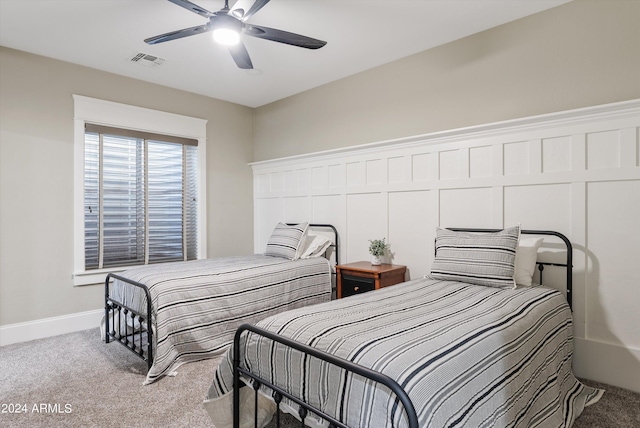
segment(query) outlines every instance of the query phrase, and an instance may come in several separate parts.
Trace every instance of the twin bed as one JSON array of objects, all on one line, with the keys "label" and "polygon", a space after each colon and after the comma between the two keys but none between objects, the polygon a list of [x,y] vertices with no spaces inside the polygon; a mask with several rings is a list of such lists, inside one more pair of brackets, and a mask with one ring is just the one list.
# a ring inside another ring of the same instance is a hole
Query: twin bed
[{"label": "twin bed", "polygon": [[[519,227],[497,231],[437,230],[435,261],[429,276],[372,292],[281,313],[238,329],[233,345],[214,374],[204,405],[217,428],[264,425],[281,410],[293,414],[308,426],[363,427],[570,427],[585,406],[597,402],[603,391],[582,385],[572,373],[573,329],[570,304],[572,253],[570,241],[555,231],[521,231],[536,237],[521,240]],[[557,289],[532,284],[537,255],[544,236],[552,240],[550,247],[566,246],[561,253],[565,260],[538,263],[540,274],[546,265],[567,269],[566,296]]]},{"label": "twin bed", "polygon": [[273,231],[264,254],[149,265],[133,268],[120,275],[109,274],[105,281],[105,315],[103,319],[102,334],[105,342],[118,341],[146,361],[149,369],[145,383],[151,383],[163,376],[170,375],[183,363],[214,357],[224,352],[232,342],[235,330],[244,322],[251,323],[280,312],[330,300],[332,292],[332,269],[328,258],[338,260],[338,238],[336,229],[332,225],[316,224],[287,225],[280,223]]},{"label": "twin bed", "polygon": [[[323,257],[303,258],[302,253],[311,246],[313,255],[325,254],[331,244],[337,261],[337,231],[327,224],[334,234],[334,241],[307,239],[307,225],[277,225],[264,255],[207,260],[135,268],[122,275],[110,275],[105,284],[105,341],[115,339],[149,362],[146,384],[171,373],[182,363],[226,354],[215,372],[204,404],[216,428],[247,426],[264,427],[275,414],[277,426],[281,410],[292,414],[308,426],[355,427],[570,427],[585,406],[597,402],[603,392],[581,384],[572,373],[573,331],[571,311],[572,281],[572,250],[570,241],[560,233],[547,231],[460,229],[438,229],[435,259],[429,276],[371,292],[331,301],[331,266]],[[539,283],[545,266],[566,271],[563,290],[534,285],[534,276]],[[537,256],[546,237],[554,258],[542,262]]]}]

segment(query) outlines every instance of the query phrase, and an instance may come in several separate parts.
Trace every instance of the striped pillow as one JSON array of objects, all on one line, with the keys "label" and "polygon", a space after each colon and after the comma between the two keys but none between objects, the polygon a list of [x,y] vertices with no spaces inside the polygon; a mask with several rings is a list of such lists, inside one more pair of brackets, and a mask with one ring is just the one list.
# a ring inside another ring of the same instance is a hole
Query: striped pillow
[{"label": "striped pillow", "polygon": [[283,223],[278,223],[275,228],[267,244],[265,255],[286,258],[292,260],[297,260],[304,249],[304,243],[308,229],[308,223],[304,223],[293,225],[287,225]]},{"label": "striped pillow", "polygon": [[518,245],[520,230],[519,225],[499,232],[478,234],[466,232],[455,232],[450,230],[437,228],[435,241],[436,253],[430,276],[435,279],[451,280],[492,287],[508,287],[515,288],[514,276],[516,249]]}]

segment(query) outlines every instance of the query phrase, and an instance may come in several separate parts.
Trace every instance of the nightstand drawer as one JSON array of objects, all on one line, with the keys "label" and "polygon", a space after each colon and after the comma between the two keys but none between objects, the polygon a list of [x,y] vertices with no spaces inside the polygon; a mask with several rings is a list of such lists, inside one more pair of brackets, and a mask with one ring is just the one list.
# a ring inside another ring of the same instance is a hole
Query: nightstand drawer
[{"label": "nightstand drawer", "polygon": [[405,280],[406,266],[402,265],[385,264],[379,265],[372,265],[368,262],[357,262],[336,266],[337,280],[337,298],[340,298],[371,291],[376,290],[403,282]]},{"label": "nightstand drawer", "polygon": [[375,280],[372,278],[366,278],[344,274],[342,276],[342,297],[345,297],[366,292],[371,291],[375,289]]}]

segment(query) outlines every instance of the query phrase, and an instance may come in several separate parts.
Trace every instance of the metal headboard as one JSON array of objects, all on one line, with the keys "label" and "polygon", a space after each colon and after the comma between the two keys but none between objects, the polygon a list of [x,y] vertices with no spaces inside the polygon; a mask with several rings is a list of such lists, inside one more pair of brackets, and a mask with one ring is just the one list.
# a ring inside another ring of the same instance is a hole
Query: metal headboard
[{"label": "metal headboard", "polygon": [[338,233],[336,227],[330,224],[320,224],[310,223],[309,226],[315,228],[328,228],[332,230],[334,235],[334,241],[330,247],[333,247],[335,251],[335,263],[337,266],[340,262],[339,261],[339,247],[338,238],[339,240]]},{"label": "metal headboard", "polygon": [[[339,242],[338,232],[335,226],[328,224],[309,223],[309,227],[318,228],[326,228],[331,229],[334,235],[334,242],[328,247],[333,247],[335,252],[335,265],[339,264]],[[300,223],[285,223],[289,226],[293,226]]]},{"label": "metal headboard", "polygon": [[[331,274],[334,278],[335,281],[332,284],[332,297],[337,293],[336,287],[337,281],[337,273],[336,266],[340,264],[339,253],[339,239],[338,232],[335,226],[328,224],[313,223],[309,223],[309,228],[324,228],[329,229],[333,232],[334,238],[332,243],[328,248],[334,248],[335,256],[335,262]],[[292,226],[300,223],[285,223],[289,226]],[[330,263],[330,259],[325,252],[325,258],[326,256]]]},{"label": "metal headboard", "polygon": [[[572,244],[566,236],[559,232],[546,230],[521,230],[520,233],[523,234],[540,235],[555,236],[561,239],[566,246],[566,263],[557,263],[536,261],[540,275],[540,281],[542,284],[542,274],[545,266],[557,266],[566,268],[566,296],[569,307],[572,311],[572,301],[573,297],[572,288],[572,267],[573,253]],[[492,233],[501,231],[501,229],[487,229],[465,228],[446,228],[453,231],[457,231],[477,233]]]}]

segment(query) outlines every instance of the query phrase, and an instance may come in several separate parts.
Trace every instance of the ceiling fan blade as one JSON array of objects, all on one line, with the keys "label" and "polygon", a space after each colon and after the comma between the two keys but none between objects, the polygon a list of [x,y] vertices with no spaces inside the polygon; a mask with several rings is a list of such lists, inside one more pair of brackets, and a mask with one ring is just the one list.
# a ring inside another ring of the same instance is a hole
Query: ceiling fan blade
[{"label": "ceiling fan blade", "polygon": [[244,44],[240,41],[239,43],[235,45],[229,46],[229,51],[234,60],[239,68],[244,69],[253,69],[253,65],[247,50]]},{"label": "ceiling fan blade", "polygon": [[235,17],[242,20],[245,14],[245,13],[250,7],[252,3],[250,0],[237,0],[233,6],[232,6],[230,11],[229,13]]},{"label": "ceiling fan blade", "polygon": [[200,15],[206,18],[210,18],[215,14],[187,0],[168,0],[173,3],[190,11]]},{"label": "ceiling fan blade", "polygon": [[206,32],[211,31],[210,27],[206,25],[197,26],[171,32],[148,38],[143,41],[151,45],[194,35],[199,34]]},{"label": "ceiling fan blade", "polygon": [[277,42],[310,49],[318,49],[326,45],[327,42],[301,35],[276,29],[266,27],[251,25],[245,25],[244,33],[250,36],[269,40]]},{"label": "ceiling fan blade", "polygon": [[242,20],[244,21],[248,19],[253,15],[256,13],[270,1],[271,0],[255,0],[255,1],[251,7],[243,16]]}]

